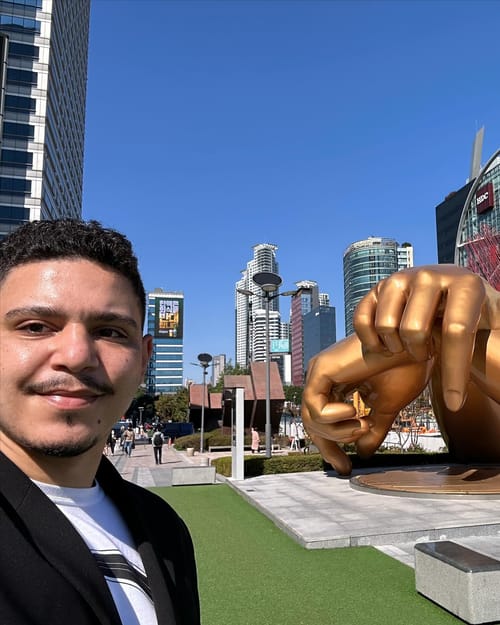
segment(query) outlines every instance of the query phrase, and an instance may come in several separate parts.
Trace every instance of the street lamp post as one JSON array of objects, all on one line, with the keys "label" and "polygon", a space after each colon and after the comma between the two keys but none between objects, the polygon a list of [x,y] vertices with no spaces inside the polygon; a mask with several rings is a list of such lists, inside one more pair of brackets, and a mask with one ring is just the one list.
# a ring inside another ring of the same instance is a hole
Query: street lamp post
[{"label": "street lamp post", "polygon": [[[270,305],[270,301],[280,296],[292,296],[297,294],[300,290],[293,290],[275,294],[282,282],[282,278],[277,274],[270,272],[260,272],[253,275],[252,279],[261,289],[264,293],[265,305],[265,337],[266,387],[265,420],[265,454],[267,458],[272,457],[271,414],[270,385],[270,366],[271,362],[270,353],[270,318],[269,313]],[[238,287],[237,291],[242,294],[248,296],[256,296],[257,294],[248,289],[239,289]]]},{"label": "street lamp post", "polygon": [[268,459],[272,456],[271,431],[270,385],[270,321],[269,316],[270,300],[273,299],[272,294],[278,289],[282,282],[281,277],[277,274],[269,272],[260,272],[252,275],[252,280],[261,288],[265,295],[265,338],[266,344],[265,348],[266,370],[266,383],[265,426],[265,454]]},{"label": "street lamp post", "polygon": [[206,380],[207,370],[212,360],[212,356],[207,353],[202,353],[198,355],[198,358],[200,365],[203,369],[203,389],[202,394],[201,417],[200,444],[200,454],[202,454],[204,450],[204,426],[205,406],[206,384]]}]

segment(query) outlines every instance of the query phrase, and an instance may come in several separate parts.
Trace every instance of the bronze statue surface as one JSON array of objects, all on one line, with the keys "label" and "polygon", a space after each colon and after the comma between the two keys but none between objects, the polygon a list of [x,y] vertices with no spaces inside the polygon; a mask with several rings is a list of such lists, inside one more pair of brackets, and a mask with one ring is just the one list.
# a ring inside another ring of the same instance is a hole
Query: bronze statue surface
[{"label": "bronze statue surface", "polygon": [[[351,473],[351,461],[338,443],[353,442],[360,457],[370,457],[381,445],[399,412],[429,385],[434,412],[450,453],[460,462],[500,462],[500,294],[483,279],[467,269],[453,265],[428,265],[401,271],[378,283],[358,304],[353,318],[356,333],[324,350],[310,361],[303,398],[302,414],[305,427],[324,458],[343,476]],[[367,416],[360,416],[347,400],[356,389],[371,410]]]}]

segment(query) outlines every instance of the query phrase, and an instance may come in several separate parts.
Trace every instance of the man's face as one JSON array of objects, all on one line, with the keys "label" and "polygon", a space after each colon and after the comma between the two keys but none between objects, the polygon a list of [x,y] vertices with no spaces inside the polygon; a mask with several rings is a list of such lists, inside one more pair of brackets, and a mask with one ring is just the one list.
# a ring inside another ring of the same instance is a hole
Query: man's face
[{"label": "man's face", "polygon": [[151,338],[142,336],[141,309],[132,287],[126,278],[87,260],[75,259],[62,259],[28,263],[12,269],[0,285],[0,447],[14,451],[19,448],[42,455],[66,457],[77,456],[92,448],[102,447],[112,425],[124,414],[143,376],[151,350]]}]

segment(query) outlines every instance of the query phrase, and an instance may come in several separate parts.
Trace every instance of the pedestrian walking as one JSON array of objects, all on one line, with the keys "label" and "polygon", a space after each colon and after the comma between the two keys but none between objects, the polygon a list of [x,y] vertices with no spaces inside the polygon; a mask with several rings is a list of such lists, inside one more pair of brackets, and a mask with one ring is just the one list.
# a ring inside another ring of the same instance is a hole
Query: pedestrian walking
[{"label": "pedestrian walking", "polygon": [[113,430],[111,430],[108,437],[106,444],[106,455],[110,455],[108,454],[114,455],[114,451],[116,443],[116,440],[115,435]]},{"label": "pedestrian walking", "polygon": [[251,432],[251,450],[252,454],[261,452],[260,451],[260,436],[258,430],[254,427],[252,427]]},{"label": "pedestrian walking", "polygon": [[160,429],[158,427],[154,433],[152,437],[152,442],[154,454],[155,462],[157,465],[162,463],[162,449],[164,442],[164,437]]},{"label": "pedestrian walking", "polygon": [[123,448],[126,455],[131,456],[132,450],[135,446],[135,433],[133,428],[130,424],[123,434]]}]

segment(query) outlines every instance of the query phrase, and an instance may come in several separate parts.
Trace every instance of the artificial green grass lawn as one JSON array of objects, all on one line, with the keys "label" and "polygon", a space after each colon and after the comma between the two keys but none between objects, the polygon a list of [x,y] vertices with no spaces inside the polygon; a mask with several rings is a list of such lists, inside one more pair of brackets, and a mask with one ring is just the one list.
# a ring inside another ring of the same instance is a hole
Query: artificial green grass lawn
[{"label": "artificial green grass lawn", "polygon": [[227,485],[204,486],[170,487],[152,489],[170,503],[187,522],[193,537],[197,559],[203,625],[443,625],[463,622],[419,595],[415,589],[414,570],[370,547],[317,550],[306,550],[293,541],[262,514],[245,501]]}]

